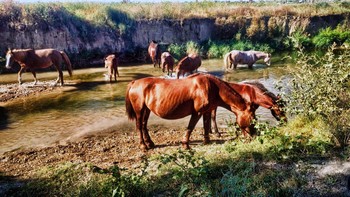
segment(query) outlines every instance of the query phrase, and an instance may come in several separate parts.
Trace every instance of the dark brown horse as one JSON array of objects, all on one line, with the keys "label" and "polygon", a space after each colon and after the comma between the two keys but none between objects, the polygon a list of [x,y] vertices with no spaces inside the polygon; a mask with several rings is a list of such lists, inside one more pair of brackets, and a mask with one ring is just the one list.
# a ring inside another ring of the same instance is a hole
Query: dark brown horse
[{"label": "dark brown horse", "polygon": [[19,84],[22,84],[21,78],[22,72],[28,68],[30,69],[34,77],[34,86],[37,82],[36,74],[34,69],[42,68],[46,68],[52,65],[54,65],[59,74],[58,79],[57,77],[56,84],[59,80],[62,86],[64,84],[63,77],[63,73],[60,65],[64,62],[67,66],[69,75],[72,76],[72,68],[71,63],[68,57],[64,51],[60,51],[53,49],[42,49],[38,50],[30,49],[12,49],[14,50],[9,49],[6,54],[6,69],[10,69],[12,64],[14,61],[18,62],[21,67],[18,73],[18,78]]},{"label": "dark brown horse", "polygon": [[161,59],[162,71],[165,72],[165,67],[167,70],[167,75],[171,76],[173,71],[174,61],[175,63],[173,56],[168,52],[163,52],[161,56]]},{"label": "dark brown horse", "polygon": [[178,80],[181,74],[183,77],[185,74],[186,73],[190,73],[191,75],[193,71],[198,69],[201,65],[201,58],[198,54],[194,54],[192,53],[180,60],[176,68],[176,75]]},{"label": "dark brown horse", "polygon": [[264,59],[264,61],[269,67],[270,63],[271,55],[272,54],[259,51],[243,51],[233,50],[225,55],[224,57],[224,61],[226,69],[232,69],[232,64],[236,70],[238,64],[247,64],[248,66],[248,68],[252,68],[254,63],[258,60],[260,59]]},{"label": "dark brown horse", "polygon": [[159,46],[157,42],[153,40],[152,40],[149,45],[148,49],[148,53],[151,59],[154,66],[155,68],[156,66],[157,63],[159,68],[160,68],[161,51]]},{"label": "dark brown horse", "polygon": [[109,69],[108,70],[108,76],[110,80],[111,83],[112,81],[113,76],[114,76],[114,80],[117,81],[117,76],[116,78],[117,74],[119,78],[118,65],[118,57],[117,59],[116,55],[112,54],[110,55],[108,55],[105,59],[105,68]]},{"label": "dark brown horse", "polygon": [[[287,122],[287,118],[284,109],[284,103],[280,100],[280,96],[277,96],[268,90],[266,88],[264,85],[258,82],[246,82],[242,83],[229,83],[230,86],[236,91],[245,99],[247,103],[250,103],[252,111],[255,119],[255,112],[258,108],[260,106],[271,110],[272,115],[279,121],[283,121]],[[217,127],[216,120],[216,108],[212,112],[212,122],[214,130],[219,136],[220,134]]]},{"label": "dark brown horse", "polygon": [[129,120],[136,120],[136,128],[138,132],[140,148],[144,150],[153,148],[154,144],[149,135],[147,127],[148,120],[151,111],[156,115],[162,118],[169,119],[178,119],[186,116],[191,115],[190,121],[188,125],[187,130],[182,140],[183,148],[189,148],[189,139],[192,131],[199,120],[203,115],[204,135],[204,143],[210,142],[209,135],[211,124],[211,112],[219,106],[223,107],[233,112],[236,116],[237,123],[240,127],[245,135],[249,135],[252,129],[254,129],[254,125],[251,125],[251,121],[254,117],[253,112],[242,97],[226,82],[208,74],[202,74],[196,73],[186,78],[178,79],[167,79],[151,77],[136,80],[129,83],[127,88],[125,102],[126,100],[126,110]]}]

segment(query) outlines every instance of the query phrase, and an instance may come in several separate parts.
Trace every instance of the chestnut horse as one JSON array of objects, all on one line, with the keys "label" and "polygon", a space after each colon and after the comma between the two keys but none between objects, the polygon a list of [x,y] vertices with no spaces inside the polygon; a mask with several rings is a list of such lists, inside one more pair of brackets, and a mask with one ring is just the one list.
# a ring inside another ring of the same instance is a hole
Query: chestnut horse
[{"label": "chestnut horse", "polygon": [[171,76],[173,71],[174,61],[175,63],[173,56],[168,52],[163,52],[161,56],[161,59],[162,71],[165,72],[165,67],[167,70],[167,75]]},{"label": "chestnut horse", "polygon": [[165,119],[179,119],[191,115],[190,121],[188,125],[187,130],[182,140],[182,144],[187,150],[189,147],[189,139],[192,131],[199,120],[203,115],[204,135],[204,145],[210,141],[209,134],[211,127],[211,111],[219,106],[223,107],[233,112],[236,116],[237,123],[240,127],[245,135],[249,135],[255,127],[250,123],[254,117],[253,112],[242,97],[226,82],[210,74],[202,74],[196,73],[186,78],[178,79],[169,79],[150,77],[135,80],[129,83],[127,88],[125,100],[127,116],[131,120],[136,120],[136,129],[139,135],[139,144],[141,149],[146,150],[155,146],[149,135],[147,127],[148,120],[151,111],[156,115]]},{"label": "chestnut horse", "polygon": [[[246,102],[251,104],[251,109],[254,115],[255,120],[255,112],[258,108],[260,106],[271,110],[272,115],[277,119],[275,120],[287,122],[287,118],[284,109],[284,104],[281,100],[280,95],[277,96],[268,90],[266,88],[264,85],[258,82],[246,82],[242,83],[229,83],[229,85],[243,97],[246,101]],[[216,121],[216,108],[212,112],[212,121],[213,127],[215,132],[220,136],[217,126]]]},{"label": "chestnut horse", "polygon": [[116,78],[117,74],[119,78],[118,65],[118,60],[116,56],[117,55],[112,54],[105,57],[105,68],[109,69],[108,70],[108,75],[111,83],[112,81],[113,76],[114,76],[114,80],[117,81],[117,76]]},{"label": "chestnut horse", "polygon": [[226,69],[232,69],[232,64],[234,67],[234,69],[236,69],[238,64],[247,64],[248,66],[248,68],[252,68],[254,63],[260,59],[264,59],[264,61],[269,67],[270,63],[271,55],[272,54],[259,51],[243,51],[233,50],[225,55],[224,57],[224,61]]},{"label": "chestnut horse", "polygon": [[201,57],[197,54],[192,53],[180,60],[176,68],[176,76],[178,80],[180,76],[180,75],[184,76],[186,72],[192,74],[193,71],[197,69],[201,66]]},{"label": "chestnut horse", "polygon": [[12,64],[14,61],[18,62],[21,67],[18,73],[18,78],[19,84],[22,84],[21,78],[22,72],[28,68],[30,69],[34,77],[34,86],[37,82],[36,76],[35,69],[42,68],[46,68],[52,65],[54,65],[59,74],[58,79],[57,77],[56,84],[59,80],[62,86],[64,84],[63,77],[63,73],[61,67],[63,61],[67,66],[69,75],[72,76],[72,68],[71,63],[68,57],[64,51],[60,51],[53,49],[42,49],[38,50],[30,49],[12,49],[14,50],[9,49],[6,54],[6,69],[10,69]]},{"label": "chestnut horse", "polygon": [[160,67],[161,51],[159,46],[157,42],[153,40],[152,40],[149,45],[148,49],[148,53],[151,59],[154,66],[155,68],[156,66],[157,63],[160,69]]}]

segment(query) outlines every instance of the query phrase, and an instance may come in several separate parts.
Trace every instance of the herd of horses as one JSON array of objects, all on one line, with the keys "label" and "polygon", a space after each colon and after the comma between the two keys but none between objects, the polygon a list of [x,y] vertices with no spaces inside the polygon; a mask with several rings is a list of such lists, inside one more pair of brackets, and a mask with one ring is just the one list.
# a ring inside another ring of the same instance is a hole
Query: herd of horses
[{"label": "herd of horses", "polygon": [[[216,113],[217,107],[222,107],[234,113],[236,117],[236,123],[240,128],[244,136],[250,138],[256,134],[253,120],[256,119],[255,112],[259,106],[270,109],[273,116],[278,120],[287,121],[287,118],[283,109],[284,105],[280,98],[269,91],[260,83],[256,82],[234,83],[229,83],[210,74],[200,73],[191,74],[201,66],[201,57],[197,54],[189,54],[179,61],[175,69],[176,75],[175,79],[168,79],[156,77],[148,77],[134,80],[128,84],[125,99],[126,112],[129,119],[136,121],[136,127],[139,137],[139,145],[142,150],[150,149],[156,147],[148,132],[147,126],[149,117],[151,112],[160,117],[166,119],[178,119],[191,115],[190,119],[185,135],[183,136],[182,143],[184,148],[189,148],[189,140],[192,132],[200,118],[203,117],[204,135],[204,144],[209,143],[210,139],[208,134],[212,132],[212,126],[214,127],[214,131],[219,134],[216,122]],[[53,49],[43,49],[39,50],[29,49],[9,49],[6,54],[6,68],[11,68],[12,63],[16,61],[21,67],[18,73],[18,80],[21,85],[21,73],[29,67],[37,84],[35,69],[40,68],[44,68],[54,65],[59,74],[56,83],[60,81],[62,86],[64,84],[61,64],[65,63],[68,69],[69,75],[72,75],[72,67],[69,58],[64,52]],[[267,53],[256,51],[239,51],[233,50],[224,56],[225,65],[227,69],[232,68],[233,64],[235,69],[238,64],[248,64],[249,69],[259,59],[264,59],[266,64],[270,64],[271,55]],[[173,56],[168,52],[161,53],[157,42],[151,41],[148,49],[149,55],[154,66],[162,67],[163,72],[167,71],[167,75],[171,76],[174,71],[175,60]],[[105,67],[108,69],[108,75],[111,83],[113,79],[117,82],[118,68],[118,59],[116,55],[109,55],[104,58]],[[192,75],[185,77],[185,73],[189,73]]]}]

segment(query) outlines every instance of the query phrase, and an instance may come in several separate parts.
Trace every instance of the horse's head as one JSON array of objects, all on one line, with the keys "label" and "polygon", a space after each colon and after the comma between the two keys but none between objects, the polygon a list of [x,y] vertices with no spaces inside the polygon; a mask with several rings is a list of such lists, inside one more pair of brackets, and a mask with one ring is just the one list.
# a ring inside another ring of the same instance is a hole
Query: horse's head
[{"label": "horse's head", "polygon": [[264,59],[264,61],[269,67],[271,63],[271,54],[269,53],[267,53]]},{"label": "horse's head", "polygon": [[10,69],[13,62],[13,53],[11,49],[8,49],[7,53],[6,54],[6,68],[9,69]]},{"label": "horse's head", "polygon": [[279,121],[282,121],[287,122],[287,118],[286,114],[284,110],[285,106],[285,102],[281,99],[280,95],[277,96],[276,104],[272,106],[270,110],[271,110],[272,115]]}]

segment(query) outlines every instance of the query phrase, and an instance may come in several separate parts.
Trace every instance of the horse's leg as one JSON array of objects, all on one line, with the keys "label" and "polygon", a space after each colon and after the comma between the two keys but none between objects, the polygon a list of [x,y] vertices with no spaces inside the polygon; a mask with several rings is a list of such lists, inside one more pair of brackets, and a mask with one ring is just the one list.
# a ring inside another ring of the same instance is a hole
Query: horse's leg
[{"label": "horse's leg", "polygon": [[34,85],[38,84],[37,83],[36,72],[35,71],[31,71],[33,75],[34,79]]},{"label": "horse's leg", "polygon": [[62,87],[64,83],[63,78],[63,73],[61,67],[60,69],[60,64],[55,64],[56,70],[58,71],[59,75],[56,81],[55,86],[58,82],[59,80],[61,84]]},{"label": "horse's leg", "polygon": [[[214,131],[218,137],[221,137],[221,135],[218,129],[216,121],[216,115],[217,109],[216,107],[213,111],[212,109],[211,116],[211,120],[213,125]],[[210,129],[210,133],[213,133],[212,130],[213,129]]]},{"label": "horse's leg", "polygon": [[117,72],[118,72],[115,68],[114,70],[114,80],[117,81]]},{"label": "horse's leg", "polygon": [[143,127],[144,109],[139,110],[141,111],[135,111],[136,115],[136,130],[138,131],[139,137],[139,148],[144,151],[148,150],[147,149],[147,147],[144,141],[143,134],[142,129],[143,131]]},{"label": "horse's leg", "polygon": [[189,145],[189,139],[192,132],[195,126],[201,117],[201,115],[196,114],[192,114],[190,120],[189,124],[187,128],[187,130],[184,136],[183,137],[182,141],[182,145],[185,149],[189,149],[190,148]]},{"label": "horse's leg", "polygon": [[26,67],[21,67],[19,72],[18,73],[18,81],[20,86],[22,83],[21,79],[23,79],[21,77],[22,73],[25,68]]},{"label": "horse's leg", "polygon": [[251,69],[253,68],[253,64],[248,64],[248,68]]},{"label": "horse's leg", "polygon": [[236,117],[237,123],[241,129],[243,133],[244,136],[250,138],[254,135],[256,134],[255,127],[255,126],[252,122],[253,117],[254,119],[255,114],[253,113],[248,113],[244,112],[246,113],[238,114]]},{"label": "horse's leg", "polygon": [[232,64],[234,65],[234,69],[238,68],[237,67],[237,63]]},{"label": "horse's leg", "polygon": [[154,148],[155,146],[154,142],[152,141],[147,128],[148,118],[149,120],[150,111],[149,109],[145,109],[144,113],[143,114],[142,128],[143,132],[143,138],[146,145],[148,149]]},{"label": "horse's leg", "polygon": [[203,118],[204,134],[204,139],[203,144],[208,144],[210,141],[209,133],[211,130],[211,112],[208,112],[203,114]]}]

